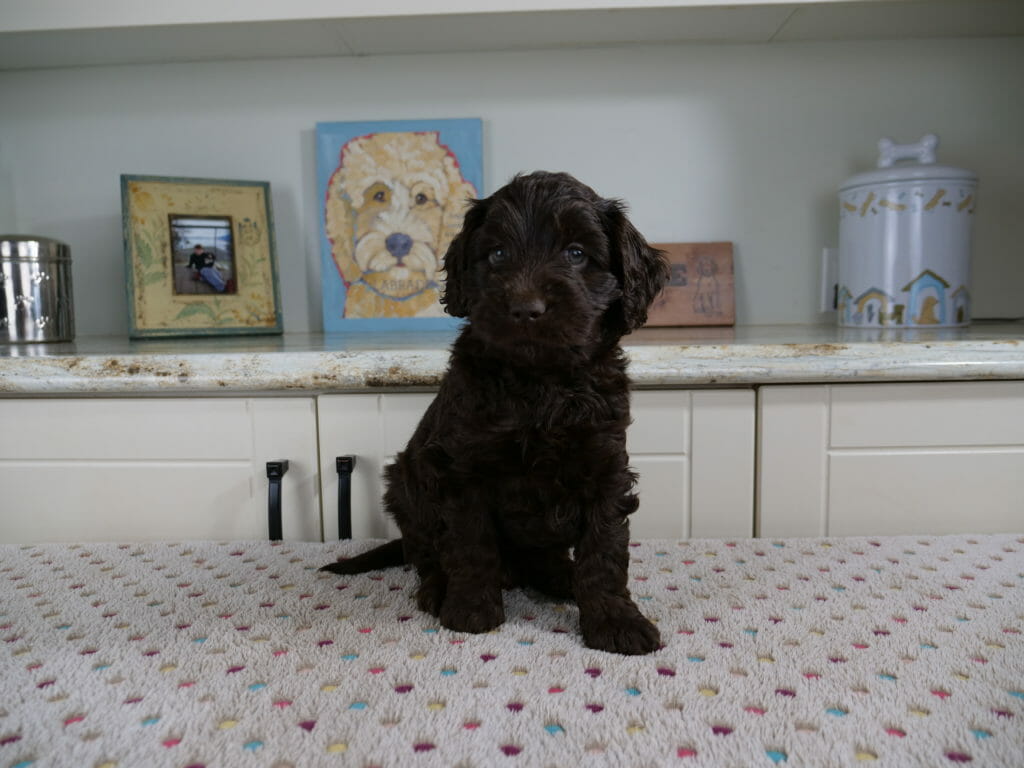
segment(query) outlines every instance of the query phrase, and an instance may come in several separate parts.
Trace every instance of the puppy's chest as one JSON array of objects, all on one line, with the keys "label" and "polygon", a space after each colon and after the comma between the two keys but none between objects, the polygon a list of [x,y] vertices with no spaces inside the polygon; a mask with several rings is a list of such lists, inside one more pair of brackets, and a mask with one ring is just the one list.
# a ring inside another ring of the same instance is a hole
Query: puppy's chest
[{"label": "puppy's chest", "polygon": [[602,478],[626,467],[625,428],[628,421],[628,399],[588,392],[550,392],[543,397],[493,399],[459,430],[463,443],[452,455],[456,459],[458,482],[485,486],[489,507],[503,535],[525,544],[547,541],[569,542],[576,538],[584,511],[604,484]]},{"label": "puppy's chest", "polygon": [[494,404],[476,431],[469,436],[462,457],[467,460],[469,472],[477,479],[484,478],[502,504],[533,506],[546,501],[545,505],[572,505],[593,488],[595,476],[625,466],[625,427],[628,422],[628,411],[614,401],[590,394],[565,396],[541,402],[513,401],[501,406]]},{"label": "puppy's chest", "polygon": [[556,391],[542,398],[492,402],[480,437],[485,441],[492,440],[506,456],[514,454],[520,458],[518,462],[538,469],[538,462],[546,466],[546,460],[557,456],[564,465],[571,457],[585,462],[587,457],[602,451],[602,446],[623,436],[628,419],[628,410],[614,400],[595,393],[564,393]]}]

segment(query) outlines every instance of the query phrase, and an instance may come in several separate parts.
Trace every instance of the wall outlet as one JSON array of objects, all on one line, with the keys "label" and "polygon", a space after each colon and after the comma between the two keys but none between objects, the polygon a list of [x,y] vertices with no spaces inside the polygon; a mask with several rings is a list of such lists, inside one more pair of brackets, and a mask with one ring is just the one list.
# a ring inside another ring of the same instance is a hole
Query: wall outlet
[{"label": "wall outlet", "polygon": [[824,312],[835,311],[837,307],[838,285],[838,248],[832,247],[824,247],[821,254],[820,285],[820,302],[819,311]]}]

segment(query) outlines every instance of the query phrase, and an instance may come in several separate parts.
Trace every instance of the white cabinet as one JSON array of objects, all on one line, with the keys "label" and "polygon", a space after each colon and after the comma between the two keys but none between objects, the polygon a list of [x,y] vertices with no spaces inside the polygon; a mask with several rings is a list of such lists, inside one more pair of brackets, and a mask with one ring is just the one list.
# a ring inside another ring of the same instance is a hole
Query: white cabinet
[{"label": "white cabinet", "polygon": [[764,387],[759,392],[759,535],[768,536],[925,534],[1018,531],[1024,528],[1024,381]]},{"label": "white cabinet", "polygon": [[[330,540],[338,538],[336,456],[353,455],[357,461],[351,484],[352,526],[354,538],[381,538],[399,535],[393,523],[381,513],[382,469],[405,445],[434,394],[335,394],[313,398],[122,398],[0,399],[0,542],[265,538],[268,534],[268,461],[288,459],[290,466],[281,483],[284,539]],[[634,393],[629,445],[633,465],[640,474],[641,509],[632,518],[633,537],[746,536],[752,533],[754,392],[750,389],[641,391]]]},{"label": "white cabinet", "polygon": [[265,462],[286,458],[291,465],[282,482],[283,534],[285,539],[317,540],[321,538],[318,491],[315,404],[313,398],[185,398],[119,399],[0,399],[0,542],[267,538],[268,532],[268,485]]},{"label": "white cabinet", "polygon": [[[1024,527],[1024,381],[810,385],[634,391],[628,444],[632,465],[639,472],[640,509],[630,520],[633,538],[860,535],[1019,531]],[[265,538],[268,534],[266,462],[286,458],[291,465],[282,482],[283,534],[285,539],[332,540],[338,538],[336,456],[353,455],[358,459],[351,485],[353,537],[388,538],[399,533],[381,511],[383,467],[406,445],[433,393],[388,393],[312,397],[80,398],[0,398],[0,542]]]},{"label": "white cabinet", "polygon": [[[634,391],[632,403],[633,424],[627,437],[631,463],[639,473],[640,510],[631,517],[631,535],[636,538],[684,538],[694,536],[748,536],[752,534],[754,481],[754,393],[752,389]],[[337,476],[335,469],[336,456],[355,455],[358,459],[352,482],[352,528],[354,537],[395,537],[398,530],[381,511],[382,469],[405,446],[433,394],[330,395],[319,398],[322,495],[325,509],[324,522],[325,539],[337,538]]]},{"label": "white cabinet", "polygon": [[631,408],[633,423],[629,430],[627,445],[632,465],[639,474],[640,509],[629,519],[633,538],[743,537],[752,535],[753,528],[755,396],[753,389],[723,389],[719,390],[691,390],[641,391],[633,393]]},{"label": "white cabinet", "polygon": [[399,535],[395,524],[380,511],[383,488],[382,474],[385,466],[393,460],[394,455],[403,449],[433,397],[434,393],[410,394],[352,394],[321,396],[318,400],[320,435],[322,497],[324,508],[324,539],[331,540],[338,538],[337,502],[338,478],[335,467],[336,456],[355,455],[356,465],[351,479],[352,538],[393,538]]}]

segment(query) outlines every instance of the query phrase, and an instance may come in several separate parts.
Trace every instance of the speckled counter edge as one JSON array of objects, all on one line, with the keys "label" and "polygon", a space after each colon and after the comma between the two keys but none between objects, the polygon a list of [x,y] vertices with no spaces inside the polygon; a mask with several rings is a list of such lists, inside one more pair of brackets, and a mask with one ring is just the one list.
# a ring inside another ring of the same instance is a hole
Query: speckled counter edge
[{"label": "speckled counter edge", "polygon": [[[436,388],[447,366],[448,349],[394,349],[368,351],[276,351],[181,354],[123,353],[0,358],[0,396],[80,395],[299,394]],[[657,344],[626,345],[633,385],[639,388],[702,386],[747,386],[786,383],[818,383],[1008,379],[1024,379],[1024,341],[1006,340],[927,343],[883,342],[858,343],[677,345]]]}]

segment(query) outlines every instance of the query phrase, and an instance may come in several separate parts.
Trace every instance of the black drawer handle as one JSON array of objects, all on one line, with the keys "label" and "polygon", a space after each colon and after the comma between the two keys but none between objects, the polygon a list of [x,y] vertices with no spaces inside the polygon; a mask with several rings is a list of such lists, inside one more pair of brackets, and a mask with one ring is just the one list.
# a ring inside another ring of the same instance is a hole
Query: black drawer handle
[{"label": "black drawer handle", "polygon": [[351,501],[351,483],[352,473],[356,464],[356,456],[336,456],[336,470],[338,474],[338,523],[339,539],[352,539]]},{"label": "black drawer handle", "polygon": [[266,468],[267,476],[269,481],[268,496],[268,520],[269,540],[274,541],[280,541],[283,537],[282,514],[282,493],[281,484],[282,478],[289,468],[289,460],[267,461]]}]

